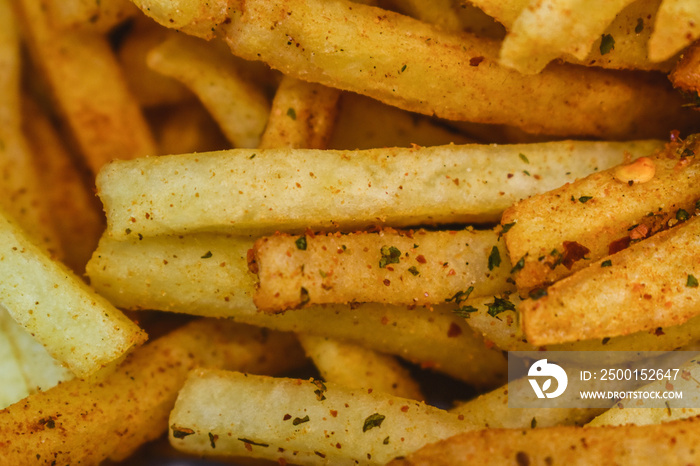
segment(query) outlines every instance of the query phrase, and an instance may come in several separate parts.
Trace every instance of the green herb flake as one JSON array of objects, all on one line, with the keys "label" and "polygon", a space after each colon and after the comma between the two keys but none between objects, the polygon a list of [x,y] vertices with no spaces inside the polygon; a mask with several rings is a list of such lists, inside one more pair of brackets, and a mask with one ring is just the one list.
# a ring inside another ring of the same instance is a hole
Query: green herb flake
[{"label": "green herb flake", "polygon": [[530,171],[524,170],[523,170],[523,173],[528,176],[530,176],[532,175],[528,172]]},{"label": "green herb flake", "polygon": [[512,222],[510,223],[504,224],[503,223],[502,228],[499,234],[499,238],[506,233],[514,226],[515,226],[516,222]]},{"label": "green herb flake", "polygon": [[326,392],[327,388],[323,382],[323,381],[316,379],[312,379],[311,382],[317,387],[318,387],[314,392],[316,396],[318,401],[322,401],[326,399],[325,395],[323,394]]},{"label": "green herb flake", "polygon": [[366,432],[371,429],[376,427],[380,427],[382,423],[385,419],[385,416],[377,413],[374,413],[366,418],[363,425],[363,432]]},{"label": "green herb flake", "polygon": [[256,157],[256,153],[254,153],[248,158],[251,160]]},{"label": "green herb flake", "polygon": [[604,55],[614,50],[615,42],[614,38],[609,34],[604,34],[601,36],[600,51],[600,55]]},{"label": "green herb flake", "polygon": [[452,297],[445,300],[447,302],[451,302],[453,301],[458,305],[467,300],[469,296],[473,291],[474,290],[474,286],[470,286],[466,291],[459,291]]},{"label": "green herb flake", "polygon": [[688,273],[686,285],[688,287],[698,287],[699,283],[697,278],[693,275]]},{"label": "green herb flake", "polygon": [[292,422],[293,425],[296,426],[303,423],[309,422],[310,419],[308,415],[306,415],[306,416],[302,418],[296,417]]},{"label": "green herb flake", "polygon": [[292,119],[292,120],[296,120],[296,113],[294,108],[290,107],[287,111],[286,115]]},{"label": "green herb flake", "polygon": [[535,429],[537,425],[537,421],[535,417],[533,417],[531,421],[531,428]]},{"label": "green herb flake", "polygon": [[500,266],[501,262],[501,258],[499,249],[495,246],[493,246],[493,247],[488,258],[488,266],[489,270],[493,270],[495,268]]},{"label": "green herb flake", "polygon": [[472,306],[468,305],[466,305],[454,310],[453,311],[454,314],[458,316],[466,319],[470,318],[471,314],[478,311],[478,309]]},{"label": "green herb flake", "polygon": [[385,246],[387,245],[381,247],[380,251],[381,253],[381,257],[379,263],[379,268],[385,268],[389,264],[395,263],[399,263],[399,261],[401,254],[400,250],[393,246]]},{"label": "green herb flake", "polygon": [[245,438],[237,438],[237,440],[241,441],[248,444],[263,447],[269,447],[269,444],[258,442],[253,441]]},{"label": "green herb flake", "polygon": [[525,154],[521,153],[519,153],[519,158],[525,163],[529,164],[529,160]]},{"label": "green herb flake", "polygon": [[415,266],[411,266],[408,270],[413,276],[416,276],[420,274],[420,273],[416,267]]},{"label": "green herb flake", "polygon": [[298,250],[306,250],[307,248],[307,241],[306,236],[302,236],[295,240],[295,244]]},{"label": "green herb flake", "polygon": [[125,232],[127,235],[131,234],[132,230],[130,228],[126,228],[125,231]]},{"label": "green herb flake", "polygon": [[407,66],[408,65],[404,64],[401,69],[400,72],[402,73],[406,70]]},{"label": "green herb flake", "polygon": [[506,298],[502,298],[494,297],[494,302],[486,305],[488,309],[488,314],[493,317],[497,317],[497,315],[501,313],[509,310],[514,311],[516,310],[515,305]]},{"label": "green herb flake", "polygon": [[210,442],[211,448],[214,449],[216,448],[216,442],[218,439],[218,435],[215,435],[210,432],[209,431],[208,435]]},{"label": "green herb flake", "polygon": [[510,272],[512,274],[517,272],[523,269],[525,264],[525,256],[522,256],[512,268]]},{"label": "green herb flake", "polygon": [[601,263],[601,267],[608,267],[612,266],[612,261],[610,260],[606,260]]},{"label": "green herb flake", "polygon": [[583,196],[579,197],[578,201],[582,203],[586,203],[587,202],[593,198],[592,196]]},{"label": "green herb flake", "polygon": [[206,259],[211,258],[213,254],[211,253],[213,252],[209,251],[202,256],[201,257],[202,259]]},{"label": "green herb flake", "polygon": [[548,295],[546,288],[536,288],[529,291],[528,295],[531,299],[536,300]]},{"label": "green herb flake", "polygon": [[634,30],[636,34],[640,34],[643,31],[644,27],[644,22],[642,18],[641,17],[637,19],[637,23]]},{"label": "green herb flake", "polygon": [[383,444],[385,445],[389,444],[390,437],[388,436],[383,440]]},{"label": "green herb flake", "polygon": [[186,437],[195,433],[194,429],[179,427],[175,425],[172,425],[171,428],[173,433],[173,437],[177,439],[182,439]]},{"label": "green herb flake", "polygon": [[675,216],[678,221],[685,221],[689,219],[690,217],[689,213],[683,209],[678,209]]}]

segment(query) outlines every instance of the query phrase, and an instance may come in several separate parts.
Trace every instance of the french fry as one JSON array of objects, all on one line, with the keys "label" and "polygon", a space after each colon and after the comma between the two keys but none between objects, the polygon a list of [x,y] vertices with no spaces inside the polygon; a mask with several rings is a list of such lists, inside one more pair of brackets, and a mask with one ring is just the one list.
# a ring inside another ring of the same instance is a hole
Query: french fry
[{"label": "french fry", "polygon": [[682,324],[700,312],[700,297],[697,291],[700,257],[700,217],[695,217],[685,223],[646,239],[608,257],[607,264],[600,260],[549,287],[544,296],[522,302],[520,307],[523,329],[530,343],[541,345],[587,339],[625,335],[638,331],[647,331],[662,327]]},{"label": "french fry", "polygon": [[[344,93],[340,96],[338,117],[328,145],[328,149],[344,150],[381,148],[382,147],[409,147],[413,144],[420,146],[438,146],[452,143],[457,144],[475,143],[477,141],[462,134],[423,115],[413,114],[357,94]],[[372,119],[367,118],[367,114],[372,114]]]},{"label": "french fry", "polygon": [[283,228],[287,232],[329,229],[353,230],[380,223],[396,227],[408,225],[497,221],[505,209],[519,199],[550,190],[600,169],[611,167],[621,162],[626,151],[636,155],[646,155],[660,144],[655,141],[617,143],[564,141],[532,145],[478,145],[380,149],[363,151],[321,151],[301,149],[234,150],[203,154],[188,154],[115,162],[104,168],[97,178],[98,193],[104,205],[110,234],[116,238],[207,231],[242,234],[270,234]]},{"label": "french fry", "polygon": [[382,7],[388,7],[393,10],[412,17],[427,23],[433,24],[447,31],[458,31],[462,30],[462,22],[456,10],[453,6],[452,0],[440,0],[436,1],[414,0],[405,1],[387,0],[382,3]]},{"label": "french fry", "polygon": [[36,171],[44,200],[50,207],[50,216],[56,237],[63,252],[62,261],[78,274],[82,274],[89,259],[105,227],[105,223],[100,207],[86,181],[87,175],[77,164],[47,116],[34,101],[25,98],[23,102],[23,129],[26,134],[35,165],[42,168]]},{"label": "french fry", "polygon": [[[581,2],[574,0],[531,1],[513,23],[502,45],[500,53],[500,63],[524,73],[533,74],[538,73],[552,60],[568,53],[581,60],[587,56],[594,42],[622,9],[634,0],[627,0]],[[575,14],[581,9],[588,11],[585,15]]]},{"label": "french fry", "polygon": [[200,102],[195,100],[172,105],[166,105],[150,109],[147,114],[157,142],[159,153],[166,154],[172,154],[202,152],[230,149],[231,144],[222,133],[218,125]]},{"label": "french fry", "polygon": [[697,443],[700,439],[698,417],[660,425],[638,426],[578,427],[564,426],[539,429],[489,429],[458,435],[450,439],[432,444],[406,457],[390,462],[391,466],[408,465],[428,465],[513,464],[547,465],[555,462],[565,464],[644,464],[661,459],[667,465],[682,465],[696,463],[700,458]]},{"label": "french fry", "polygon": [[237,70],[234,60],[225,48],[218,48],[200,39],[190,37],[180,34],[171,36],[148,53],[147,60],[148,66],[157,71],[180,81],[194,92],[219,124],[224,134],[235,147],[257,147],[269,117],[270,105],[262,90],[251,82],[244,80]]},{"label": "french fry", "polygon": [[[679,113],[680,99],[664,84],[648,75],[644,78],[589,68],[554,66],[537,75],[525,76],[497,64],[497,42],[463,34],[452,34],[405,16],[345,1],[296,0],[290,3],[272,5],[262,0],[240,0],[233,6],[231,23],[222,26],[222,32],[234,54],[250,60],[261,60],[291,76],[363,94],[404,109],[449,119],[515,125],[532,132],[564,136],[583,135],[611,138],[658,137],[672,129],[685,129],[694,116],[682,117]],[[600,102],[605,102],[605,110],[601,109]]]},{"label": "french fry", "polygon": [[669,143],[663,151],[627,164],[595,173],[575,182],[515,204],[504,212],[501,223],[511,227],[505,234],[505,242],[513,263],[518,265],[515,280],[522,295],[537,287],[544,286],[570,274],[607,255],[625,248],[631,243],[660,231],[695,213],[700,195],[700,186],[697,182],[700,164],[692,154],[700,150],[696,136],[690,136],[686,140]]},{"label": "french fry", "polygon": [[188,0],[133,0],[134,4],[145,14],[163,26],[180,30],[188,34],[205,39],[212,39],[216,28],[227,19],[230,6],[228,0],[213,0],[204,2]]},{"label": "french fry", "polygon": [[652,35],[649,41],[649,56],[652,61],[663,61],[680,51],[700,36],[700,5],[692,0],[663,0],[658,11]]},{"label": "french fry", "polygon": [[[176,449],[199,455],[234,456],[250,456],[278,461],[308,464],[383,464],[396,456],[405,454],[433,441],[475,428],[468,419],[415,401],[366,390],[351,390],[331,384],[297,379],[278,379],[232,372],[203,370],[193,372],[180,393],[169,421],[170,442]],[[212,412],[222,413],[213,417]]]},{"label": "french fry", "polygon": [[456,304],[455,314],[464,317],[471,328],[478,334],[482,335],[485,340],[506,351],[536,351],[542,349],[553,351],[671,351],[685,346],[700,339],[700,317],[694,317],[680,325],[655,328],[651,331],[643,331],[615,337],[550,345],[539,347],[528,342],[522,329],[519,308],[522,302],[517,295],[473,298]]},{"label": "french fry", "polygon": [[353,389],[358,388],[363,388],[385,393],[404,398],[422,401],[424,399],[419,385],[411,376],[408,370],[400,364],[394,357],[371,350],[358,345],[342,342],[324,337],[305,334],[299,334],[298,338],[307,355],[314,363],[324,381]]},{"label": "french fry", "polygon": [[[0,409],[10,405],[29,395],[29,391],[18,359],[17,358],[11,340],[0,326],[0,374],[2,374],[2,383],[0,386]],[[4,309],[0,312],[5,313]]]},{"label": "french fry", "polygon": [[491,387],[503,382],[505,375],[505,359],[500,351],[489,347],[466,326],[463,319],[439,305],[432,311],[419,307],[391,306],[377,304],[313,306],[298,312],[271,315],[257,311],[252,300],[256,278],[248,270],[246,256],[254,241],[233,237],[200,234],[196,235],[145,237],[141,240],[119,242],[104,236],[87,268],[91,284],[114,304],[125,309],[153,309],[207,316],[230,317],[240,322],[281,330],[324,336],[355,343],[381,352],[397,355],[411,362],[445,373],[476,386]]},{"label": "french fry", "polygon": [[375,233],[368,233],[291,236],[282,234],[258,239],[253,246],[251,267],[258,275],[259,283],[253,299],[259,310],[275,312],[317,304],[364,302],[415,305],[439,304],[463,295],[483,296],[512,290],[509,282],[511,266],[497,232],[493,230],[480,231],[466,229],[458,231],[401,231],[388,230]]},{"label": "french fry", "polygon": [[[698,71],[700,68],[700,42],[697,42],[686,49],[681,58],[677,63],[669,77],[674,86],[683,90],[689,93],[693,93],[697,94],[700,90],[700,74]],[[693,104],[697,105],[697,99]]]},{"label": "french fry", "polygon": [[[159,105],[173,104],[196,99],[194,95],[187,87],[177,80],[151,69],[146,62],[149,51],[175,33],[169,29],[161,27],[149,19],[139,16],[134,21],[132,28],[120,44],[117,55],[125,79],[130,90],[141,106],[146,107],[151,107]],[[166,154],[171,152],[160,152]]]},{"label": "french fry", "polygon": [[220,367],[263,373],[275,373],[297,367],[304,357],[294,337],[256,329],[229,322],[201,320],[187,325],[140,348],[109,374],[86,380],[75,379],[29,397],[0,412],[0,453],[4,464],[35,464],[39,462],[69,464],[98,464],[107,458],[117,461],[125,459],[144,443],[160,436],[167,428],[167,418],[189,370],[197,366]]},{"label": "french fry", "polygon": [[118,63],[106,38],[97,33],[86,31],[58,31],[51,25],[48,12],[42,9],[39,0],[22,0],[19,4],[21,22],[31,54],[35,63],[45,76],[53,95],[88,166],[96,173],[104,163],[116,158],[126,159],[155,153],[155,144],[147,124],[136,101],[129,91]]},{"label": "french fry", "polygon": [[105,33],[126,20],[136,15],[140,11],[128,0],[51,0],[45,3],[50,15],[53,27],[60,31],[67,30],[87,30]]},{"label": "french fry", "polygon": [[282,80],[273,100],[270,117],[262,137],[259,148],[298,148],[327,149],[328,143],[337,114],[337,103],[340,96],[340,91],[319,85],[286,77]]},{"label": "french fry", "polygon": [[0,213],[0,255],[3,259],[0,263],[0,304],[6,308],[14,319],[40,341],[53,357],[65,364],[78,376],[87,376],[121,356],[131,348],[144,342],[147,336],[132,322],[105,299],[98,295],[63,265],[50,259],[45,252],[35,245],[17,225]]}]

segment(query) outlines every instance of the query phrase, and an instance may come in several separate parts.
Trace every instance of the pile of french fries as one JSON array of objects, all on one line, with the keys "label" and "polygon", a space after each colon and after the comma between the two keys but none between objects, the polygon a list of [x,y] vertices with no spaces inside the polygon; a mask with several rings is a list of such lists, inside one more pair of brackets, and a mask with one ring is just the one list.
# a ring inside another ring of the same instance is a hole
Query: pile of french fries
[{"label": "pile of french fries", "polygon": [[[688,464],[700,462],[700,409],[641,409],[621,403],[610,409],[508,407],[507,358],[508,351],[668,351],[690,348],[700,340],[700,53],[700,3],[695,0],[469,0],[0,0],[0,465],[146,463],[156,455],[186,461],[192,457],[291,464]],[[679,384],[700,401],[696,364],[690,361]],[[435,389],[447,379],[453,387],[448,395]]]}]

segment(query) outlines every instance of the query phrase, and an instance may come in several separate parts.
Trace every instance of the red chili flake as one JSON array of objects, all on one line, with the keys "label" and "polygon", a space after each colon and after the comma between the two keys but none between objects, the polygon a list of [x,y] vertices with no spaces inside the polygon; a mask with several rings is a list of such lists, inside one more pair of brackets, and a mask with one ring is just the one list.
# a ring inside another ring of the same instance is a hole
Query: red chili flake
[{"label": "red chili flake", "polygon": [[481,56],[477,56],[479,57],[474,57],[470,58],[469,62],[470,66],[474,66],[475,67],[479,65],[480,63],[484,61],[485,57]]},{"label": "red chili flake", "polygon": [[625,237],[621,238],[610,243],[608,247],[608,254],[610,255],[625,249],[630,245],[631,239],[628,235]]},{"label": "red chili flake", "polygon": [[391,282],[390,281],[389,279],[385,279],[384,278],[383,283],[385,286],[389,286]]},{"label": "red chili flake", "polygon": [[427,262],[427,261],[423,255],[419,255],[416,257],[416,261],[422,264],[428,263]]},{"label": "red chili flake", "polygon": [[564,249],[564,253],[562,259],[562,264],[570,270],[575,262],[585,257],[590,251],[589,249],[579,243],[571,241],[564,241],[563,244]]},{"label": "red chili flake", "polygon": [[447,335],[450,338],[457,337],[462,334],[462,329],[458,325],[453,322],[452,322],[448,330]]}]

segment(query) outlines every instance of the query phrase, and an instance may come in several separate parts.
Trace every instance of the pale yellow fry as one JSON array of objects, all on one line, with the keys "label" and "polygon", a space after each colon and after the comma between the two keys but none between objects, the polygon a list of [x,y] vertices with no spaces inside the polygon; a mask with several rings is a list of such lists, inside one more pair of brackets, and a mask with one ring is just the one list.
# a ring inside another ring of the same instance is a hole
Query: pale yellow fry
[{"label": "pale yellow fry", "polygon": [[[263,0],[238,0],[232,10],[232,21],[221,29],[234,54],[250,60],[261,60],[291,76],[363,94],[404,109],[449,119],[514,125],[531,132],[571,136],[575,134],[614,138],[665,136],[671,128],[687,123],[695,117],[689,114],[689,120],[678,115],[680,100],[662,80],[646,75],[623,75],[598,69],[563,66],[551,67],[539,75],[525,76],[497,64],[498,42],[459,33],[449,33],[408,17],[343,0],[295,0],[282,4],[272,4]],[[604,100],[606,104],[603,111],[600,105]]]},{"label": "pale yellow fry", "polygon": [[688,155],[700,148],[696,136],[691,136],[684,142],[670,143],[662,150],[630,163],[598,172],[549,192],[535,196],[515,204],[503,213],[502,224],[513,226],[505,234],[505,242],[513,263],[520,264],[514,278],[522,295],[533,288],[545,286],[586,266],[597,259],[627,247],[631,242],[644,238],[666,228],[695,212],[696,202],[700,197],[700,162]]},{"label": "pale yellow fry", "polygon": [[[353,93],[344,93],[340,96],[338,117],[327,148],[341,150],[366,149],[389,147],[409,147],[414,144],[421,146],[438,146],[452,143],[457,144],[476,143],[476,139],[467,137],[454,130],[436,123],[433,119],[405,111],[382,103],[373,99]],[[372,114],[372,119],[366,116]]]},{"label": "pale yellow fry", "polygon": [[659,8],[654,26],[654,31],[649,41],[649,56],[652,61],[662,61],[668,59],[691,43],[700,36],[700,3],[694,0],[663,0]]},{"label": "pale yellow fry", "polygon": [[[488,313],[496,301],[493,297],[474,298],[454,305],[454,312],[463,317],[472,329],[500,349],[508,351],[536,351],[543,348],[528,343],[522,329],[518,310],[521,300],[515,295],[511,295],[506,298],[516,309],[503,311],[495,316]],[[555,351],[670,351],[687,345],[700,339],[700,317],[695,317],[680,325],[661,327],[648,331],[643,331],[617,337],[588,340],[546,346],[546,350]]]},{"label": "pale yellow fry", "polygon": [[144,342],[147,336],[132,322],[106,300],[97,294],[63,265],[50,259],[45,252],[35,245],[18,226],[0,213],[0,255],[3,259],[0,263],[0,302],[18,323],[24,327],[44,345],[52,356],[68,366],[76,375],[85,376],[118,358],[134,346]]},{"label": "pale yellow fry", "polygon": [[340,95],[340,91],[317,84],[307,82],[284,76],[278,88],[273,101],[269,119],[260,143],[259,148],[295,148],[326,149],[332,132],[338,110],[337,106]]},{"label": "pale yellow fry", "polygon": [[50,0],[45,3],[50,15],[52,24],[58,31],[69,30],[87,30],[105,33],[140,12],[130,0]]},{"label": "pale yellow fry", "polygon": [[545,297],[523,301],[520,307],[523,328],[528,340],[533,344],[540,345],[629,334],[634,332],[681,324],[700,313],[700,295],[696,284],[700,273],[700,217],[695,217],[685,223],[646,239],[608,257],[611,266],[602,266],[602,260],[593,262],[587,267],[549,287]]},{"label": "pale yellow fry", "polygon": [[200,370],[192,373],[179,395],[169,421],[170,444],[180,450],[198,455],[245,456],[306,464],[383,464],[393,458],[411,452],[428,443],[474,428],[470,420],[419,402],[363,389],[351,390],[337,385],[297,379],[278,379],[232,372]]},{"label": "pale yellow fry", "polygon": [[485,345],[483,340],[469,330],[463,319],[441,306],[436,306],[433,311],[419,307],[392,306],[373,304],[354,306],[343,305],[313,306],[298,312],[270,315],[257,311],[252,301],[256,279],[248,269],[246,256],[254,241],[220,235],[199,234],[195,235],[149,237],[132,241],[116,241],[104,236],[88,267],[88,272],[92,285],[117,306],[129,309],[154,309],[207,316],[230,317],[242,322],[288,331],[318,335],[352,342],[379,351],[400,356],[409,361],[445,373],[474,385],[492,387],[503,382],[506,366],[502,353]]},{"label": "pale yellow fry", "polygon": [[43,73],[76,142],[89,167],[95,172],[105,163],[116,158],[127,159],[155,153],[155,145],[147,124],[135,99],[128,89],[118,62],[106,38],[102,34],[86,31],[57,31],[51,24],[48,12],[42,9],[40,0],[23,0],[19,2],[24,31],[34,62]]},{"label": "pale yellow fry", "polygon": [[25,99],[23,103],[24,116],[23,126],[32,154],[37,173],[43,201],[49,206],[51,220],[63,253],[62,261],[78,274],[82,274],[87,263],[105,227],[105,221],[98,202],[89,186],[84,168],[79,167],[45,113],[31,100]]},{"label": "pale yellow fry", "polygon": [[264,237],[256,241],[253,250],[254,267],[259,279],[254,301],[259,310],[275,312],[317,304],[367,302],[413,305],[432,305],[451,300],[459,293],[476,296],[498,294],[514,289],[509,282],[511,266],[497,232],[493,230],[476,231],[470,228],[457,231],[419,231],[338,234],[297,236],[279,235]]},{"label": "pale yellow fry", "polygon": [[124,460],[143,444],[161,436],[167,428],[167,418],[189,370],[199,366],[217,367],[272,374],[296,368],[304,360],[302,352],[293,336],[270,332],[224,321],[202,320],[187,325],[137,350],[111,373],[95,380],[74,380],[31,396],[0,412],[0,463],[9,465],[32,464],[55,461],[59,464],[99,464],[108,458],[115,461]]},{"label": "pale yellow fry", "polygon": [[540,429],[488,429],[459,435],[447,440],[432,444],[402,459],[391,462],[392,466],[409,465],[444,466],[483,464],[527,464],[538,465],[557,464],[578,465],[603,464],[645,464],[661,462],[666,465],[684,465],[696,463],[700,460],[700,451],[697,447],[700,437],[699,417],[661,425],[639,426],[578,427],[563,426]]},{"label": "pale yellow fry", "polygon": [[187,34],[207,39],[213,38],[217,27],[227,19],[230,6],[228,0],[212,0],[204,1],[182,0],[132,0],[134,4],[148,16],[163,26],[179,30]]},{"label": "pale yellow fry", "polygon": [[530,0],[506,0],[502,1],[494,0],[468,0],[468,2],[479,8],[487,14],[495,19],[507,28],[511,28],[519,16],[528,5]]},{"label": "pale yellow fry", "polygon": [[298,338],[308,357],[313,361],[323,380],[352,389],[357,388],[363,388],[386,393],[396,396],[417,400],[424,400],[419,384],[411,376],[408,370],[404,367],[393,357],[355,344],[338,341],[327,337],[304,334],[299,334]]},{"label": "pale yellow fry", "polygon": [[552,60],[569,53],[578,59],[586,58],[594,42],[614,19],[618,12],[634,0],[597,0],[593,1],[571,0],[532,0],[516,19],[503,42],[500,53],[500,63],[524,73],[533,74],[538,73]]},{"label": "pale yellow fry", "polygon": [[379,149],[364,151],[320,151],[300,149],[235,150],[209,153],[152,157],[110,164],[97,177],[98,192],[107,214],[109,233],[117,238],[203,231],[263,235],[277,231],[300,232],[308,228],[352,230],[382,223],[398,227],[406,225],[497,221],[503,211],[517,200],[556,188],[599,169],[609,168],[623,161],[625,151],[641,155],[649,152],[659,142],[645,141],[621,143],[563,141],[529,145],[477,145]]},{"label": "pale yellow fry", "polygon": [[149,67],[167,76],[177,79],[193,91],[219,124],[224,134],[235,147],[257,147],[268,120],[270,105],[262,89],[254,83],[245,79],[237,69],[234,59],[226,49],[196,38],[189,37],[181,34],[171,36],[148,53],[147,62]]},{"label": "pale yellow fry", "polygon": [[[16,402],[30,394],[18,359],[11,341],[9,337],[0,325],[0,409],[4,408]],[[0,313],[7,313],[3,308]]]}]

